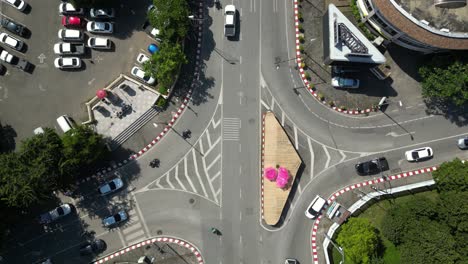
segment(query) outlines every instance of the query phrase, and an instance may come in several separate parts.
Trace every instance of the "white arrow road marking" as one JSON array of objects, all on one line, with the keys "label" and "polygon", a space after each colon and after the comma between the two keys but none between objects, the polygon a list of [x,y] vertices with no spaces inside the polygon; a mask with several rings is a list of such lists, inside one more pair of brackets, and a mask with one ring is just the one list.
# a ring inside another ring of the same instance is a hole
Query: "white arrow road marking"
[{"label": "white arrow road marking", "polygon": [[42,52],[38,57],[39,60],[41,64],[45,62],[43,61],[47,58],[46,57]]}]

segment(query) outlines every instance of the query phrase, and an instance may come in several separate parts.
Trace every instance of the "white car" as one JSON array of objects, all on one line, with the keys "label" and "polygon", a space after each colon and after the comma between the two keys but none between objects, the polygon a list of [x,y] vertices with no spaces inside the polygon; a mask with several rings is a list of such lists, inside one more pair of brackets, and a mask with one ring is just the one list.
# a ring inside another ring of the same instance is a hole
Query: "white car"
[{"label": "white car", "polygon": [[145,63],[145,62],[150,60],[150,58],[146,55],[142,53],[139,53],[136,60],[137,60],[137,62],[141,64]]},{"label": "white car", "polygon": [[83,42],[84,38],[84,35],[82,31],[73,29],[60,29],[58,32],[58,38],[64,41],[75,42]]},{"label": "white car", "polygon": [[95,33],[107,34],[111,34],[113,31],[113,24],[109,22],[97,22],[91,21],[89,22],[88,22],[86,27],[88,32]]},{"label": "white car", "polygon": [[92,8],[90,10],[90,16],[91,18],[106,19],[114,18],[115,16],[115,12],[113,8],[104,8],[100,9]]},{"label": "white car", "polygon": [[88,45],[90,48],[99,49],[110,49],[111,47],[111,43],[110,39],[106,38],[94,37],[90,37],[88,40]]},{"label": "white car", "polygon": [[73,69],[80,68],[81,66],[81,59],[77,57],[68,57],[64,58],[56,58],[54,62],[55,67],[59,69]]},{"label": "white car", "polygon": [[359,88],[360,82],[358,79],[347,78],[339,77],[333,77],[331,82],[333,87],[344,88],[348,88],[355,89]]},{"label": "white car", "polygon": [[151,76],[146,75],[146,73],[140,68],[135,66],[135,67],[132,68],[131,73],[133,76],[144,81],[148,84],[151,85],[155,83],[155,79]]},{"label": "white car", "polygon": [[81,15],[84,13],[84,9],[82,8],[75,8],[71,3],[67,3],[63,2],[59,5],[59,13],[65,15]]},{"label": "white car", "polygon": [[424,148],[415,149],[408,151],[405,152],[405,156],[408,161],[418,161],[422,159],[424,159],[431,158],[433,155],[433,150],[429,147],[422,147]]},{"label": "white car", "polygon": [[24,11],[27,6],[27,4],[22,0],[2,0],[6,3],[12,6],[21,11]]},{"label": "white car", "polygon": [[104,218],[102,222],[104,227],[111,227],[120,223],[128,219],[128,217],[125,211],[123,210],[122,210],[117,213],[108,217]]},{"label": "white car", "polygon": [[23,49],[24,43],[20,40],[17,39],[6,33],[0,33],[0,43],[2,43],[10,47],[19,51],[20,51]]},{"label": "white car", "polygon": [[0,56],[0,60],[4,61],[8,63],[12,63],[12,62],[15,57],[16,56],[14,56],[6,51],[7,50],[3,50],[2,52],[1,50]]},{"label": "white car", "polygon": [[320,213],[320,212],[325,205],[326,204],[326,200],[318,195],[314,198],[314,199],[310,204],[305,212],[306,217],[310,219],[315,219]]},{"label": "white car", "polygon": [[51,217],[53,221],[54,221],[67,215],[71,213],[71,206],[68,204],[63,204],[58,207],[50,211],[49,214]]},{"label": "white car", "polygon": [[124,185],[122,180],[118,177],[117,177],[102,185],[98,188],[98,191],[100,195],[106,195],[114,192],[122,188],[123,186]]},{"label": "white car", "polygon": [[236,7],[233,5],[227,5],[226,4],[224,13],[225,17],[224,26],[224,35],[227,37],[231,37],[235,36],[236,32]]},{"label": "white car", "polygon": [[83,55],[85,52],[85,45],[81,43],[77,44],[78,43],[67,43],[61,42],[63,43],[56,43],[54,46],[54,53],[58,55],[63,55],[67,56],[74,55]]},{"label": "white car", "polygon": [[460,149],[467,149],[468,147],[468,137],[464,137],[466,138],[461,138],[457,140],[457,144]]}]

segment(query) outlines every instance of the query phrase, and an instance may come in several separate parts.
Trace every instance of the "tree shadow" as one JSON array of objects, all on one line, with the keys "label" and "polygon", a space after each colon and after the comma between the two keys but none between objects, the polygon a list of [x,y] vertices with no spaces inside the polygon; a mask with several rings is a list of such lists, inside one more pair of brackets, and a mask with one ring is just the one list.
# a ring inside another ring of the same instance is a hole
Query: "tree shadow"
[{"label": "tree shadow", "polygon": [[15,130],[9,125],[4,125],[0,123],[0,153],[7,153],[11,152],[15,150],[16,146],[15,138],[17,137],[17,134]]},{"label": "tree shadow", "polygon": [[461,106],[457,106],[452,103],[443,100],[431,99],[424,99],[424,103],[426,104],[426,114],[439,115],[444,117],[451,122],[460,127],[468,124],[468,104]]}]

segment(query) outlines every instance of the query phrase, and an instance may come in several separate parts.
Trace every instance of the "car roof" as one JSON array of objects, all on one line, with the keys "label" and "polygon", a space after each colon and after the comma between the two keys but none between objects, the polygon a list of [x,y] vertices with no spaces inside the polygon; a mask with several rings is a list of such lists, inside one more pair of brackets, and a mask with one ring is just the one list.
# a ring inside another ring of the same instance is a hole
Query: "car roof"
[{"label": "car roof", "polygon": [[106,46],[108,42],[108,39],[106,38],[101,38],[97,37],[93,39],[95,39],[95,45],[100,46]]},{"label": "car roof", "polygon": [[233,5],[226,5],[225,8],[225,12],[235,12],[236,10],[235,6]]}]

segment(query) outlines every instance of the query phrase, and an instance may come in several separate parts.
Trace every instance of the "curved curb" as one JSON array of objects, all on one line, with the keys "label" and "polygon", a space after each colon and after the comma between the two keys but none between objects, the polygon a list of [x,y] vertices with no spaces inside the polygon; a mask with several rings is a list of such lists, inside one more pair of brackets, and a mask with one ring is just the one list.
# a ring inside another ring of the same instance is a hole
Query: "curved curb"
[{"label": "curved curb", "polygon": [[104,263],[114,258],[124,254],[130,251],[155,242],[158,242],[173,243],[178,245],[189,249],[194,253],[197,258],[199,264],[204,264],[204,261],[199,250],[196,247],[189,243],[183,240],[177,238],[169,237],[156,237],[158,238],[149,239],[125,248],[121,250],[115,252],[104,257],[99,260],[94,261],[93,264],[99,264]]},{"label": "curved curb", "polygon": [[[297,66],[299,70],[301,78],[304,84],[307,89],[314,97],[317,101],[325,105],[326,105],[326,102],[319,99],[318,95],[312,85],[305,76],[305,70],[301,65],[302,59],[300,50],[300,46],[299,35],[300,37],[299,25],[300,23],[298,13],[299,13],[298,8],[298,0],[293,0],[294,9],[295,31],[295,38],[296,60]],[[333,106],[334,107],[328,106],[337,112],[352,115],[367,114],[373,111],[375,112],[375,109],[369,108],[362,110],[346,110]]]},{"label": "curved curb", "polygon": [[[335,199],[344,193],[361,187],[381,183],[386,181],[390,181],[408,177],[411,176],[431,172],[437,170],[436,165],[431,167],[423,168],[386,177],[386,179],[382,178],[375,179],[347,186],[333,193],[327,200],[327,204],[331,204]],[[318,226],[323,215],[320,215],[315,221],[313,225],[311,240],[312,257],[313,257],[314,264],[318,264],[317,242],[316,244]],[[326,209],[324,208],[322,212]]]},{"label": "curved curb", "polygon": [[[162,132],[148,144],[142,149],[135,154],[130,155],[129,158],[125,159],[113,166],[98,172],[91,176],[80,180],[76,182],[77,185],[85,182],[89,181],[94,178],[102,178],[105,174],[123,166],[129,162],[137,159],[154,146],[162,139],[174,125],[177,119],[180,117],[187,106],[192,94],[193,90],[196,86],[196,82],[192,81],[191,87],[184,98],[182,105],[178,109],[176,113],[168,123]],[[201,47],[203,26],[203,1],[199,5],[199,9],[198,11],[200,20],[197,20],[198,26],[196,58],[195,63],[195,68],[193,76],[193,79],[198,81],[200,74],[199,70],[200,70]]]}]

